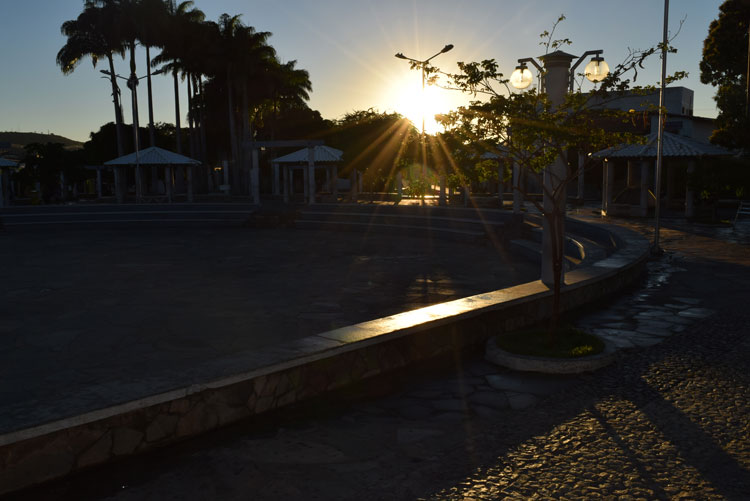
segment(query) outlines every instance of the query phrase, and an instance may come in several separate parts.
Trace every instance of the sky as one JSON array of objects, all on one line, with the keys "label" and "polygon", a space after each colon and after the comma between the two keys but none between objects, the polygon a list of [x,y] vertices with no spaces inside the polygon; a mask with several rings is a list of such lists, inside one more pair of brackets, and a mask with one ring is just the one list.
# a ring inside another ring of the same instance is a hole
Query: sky
[{"label": "sky", "polygon": [[[292,60],[310,73],[313,89],[309,104],[326,118],[336,119],[351,111],[373,108],[379,111],[397,111],[415,120],[414,103],[420,97],[421,75],[393,55],[399,52],[416,59],[429,58],[448,43],[455,48],[432,61],[444,71],[457,71],[456,63],[494,58],[505,75],[510,75],[520,58],[543,55],[539,34],[550,28],[561,13],[566,16],[554,35],[574,41],[565,50],[577,56],[588,50],[602,49],[611,67],[625,58],[629,49],[642,49],[657,44],[662,38],[664,3],[657,0],[279,0],[196,0],[194,5],[215,21],[222,13],[241,14],[243,23],[273,34],[269,40],[283,63]],[[73,73],[65,77],[55,63],[56,54],[66,41],[59,28],[64,21],[75,18],[83,9],[83,0],[0,0],[0,131],[50,132],[83,142],[103,124],[115,120],[110,87],[99,72],[104,66],[93,67],[89,58],[81,63]],[[722,0],[674,0],[670,2],[669,29],[679,53],[667,56],[668,72],[687,71],[690,77],[678,83],[695,91],[694,114],[715,118],[714,88],[699,83],[699,65],[703,44],[710,22],[717,17]],[[154,77],[155,121],[174,123],[174,100],[171,76]],[[433,112],[444,112],[466,101],[466,97],[455,91],[432,89],[429,94]],[[639,74],[637,84],[659,84],[661,59],[654,55]],[[139,86],[140,124],[147,124],[146,85]],[[126,121],[131,123],[128,89],[122,85]],[[138,52],[138,76],[145,75],[145,53]],[[117,73],[127,75],[127,61],[116,60]],[[187,99],[182,88],[182,110]]]}]

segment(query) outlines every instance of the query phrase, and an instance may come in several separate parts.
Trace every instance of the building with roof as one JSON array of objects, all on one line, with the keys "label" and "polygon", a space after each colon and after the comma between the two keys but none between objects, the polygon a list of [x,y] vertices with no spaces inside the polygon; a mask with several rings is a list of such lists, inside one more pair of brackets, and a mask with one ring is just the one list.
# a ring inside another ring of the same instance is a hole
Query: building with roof
[{"label": "building with roof", "polygon": [[[644,143],[620,145],[591,154],[603,161],[602,213],[610,215],[624,215],[647,216],[651,197],[655,197],[650,189],[655,178],[651,175],[657,157],[658,133],[651,133]],[[687,179],[700,165],[702,159],[709,157],[729,156],[731,152],[720,147],[688,137],[664,131],[662,157],[667,173],[667,187],[666,194],[668,203],[675,199],[676,192],[675,173],[681,167],[685,169],[684,175],[685,199],[684,204],[686,217],[694,217],[694,194]],[[634,203],[634,194],[638,194],[638,204]],[[619,166],[622,175],[618,176],[616,170]]]},{"label": "building with roof", "polygon": [[[343,159],[343,151],[324,145],[304,148],[294,152],[272,160],[273,170],[273,195],[283,194],[284,203],[288,203],[294,192],[294,175],[296,171],[301,171],[304,196],[309,203],[314,203],[316,189],[315,175],[316,169],[323,169],[325,173],[325,189],[331,193],[335,200],[338,195],[339,184],[338,173],[338,167]],[[357,175],[356,168],[353,175]]]}]

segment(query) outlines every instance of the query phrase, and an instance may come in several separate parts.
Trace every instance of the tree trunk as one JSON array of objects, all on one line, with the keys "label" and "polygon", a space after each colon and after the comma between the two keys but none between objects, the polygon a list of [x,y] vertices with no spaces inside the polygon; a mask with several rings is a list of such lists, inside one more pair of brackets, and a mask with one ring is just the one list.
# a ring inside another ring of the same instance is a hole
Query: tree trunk
[{"label": "tree trunk", "polygon": [[188,122],[189,142],[189,146],[190,156],[195,159],[196,153],[195,136],[194,132],[193,119],[193,103],[194,99],[193,97],[192,82],[191,76],[188,72],[186,80],[188,99]]},{"label": "tree trunk", "polygon": [[244,141],[250,138],[249,103],[247,85],[247,81],[243,83],[242,96],[242,106],[241,110],[242,116],[242,130],[241,135],[238,139],[240,158],[242,159],[243,171],[245,174],[248,182],[244,185],[248,187],[248,194],[252,195],[253,191],[252,184],[250,159],[246,153],[244,146]]},{"label": "tree trunk", "polygon": [[560,209],[560,204],[556,202],[558,197],[565,196],[567,184],[562,182],[555,191],[554,202],[554,207],[551,213],[544,216],[549,220],[550,234],[552,241],[553,302],[548,335],[548,338],[550,346],[556,346],[559,340],[560,320],[560,299],[562,283],[562,275],[564,256],[564,222],[563,213]]},{"label": "tree trunk", "polygon": [[198,91],[198,98],[196,99],[198,110],[198,114],[199,126],[197,130],[199,136],[200,154],[199,158],[204,164],[207,160],[207,144],[206,137],[205,114],[205,106],[203,82],[201,75],[197,75],[194,77],[197,81],[196,87]]},{"label": "tree trunk", "polygon": [[151,70],[150,47],[146,46],[147,74],[148,109],[149,115],[149,130],[150,146],[155,146],[155,131],[153,111],[152,86]]},{"label": "tree trunk", "polygon": [[232,172],[231,179],[233,185],[233,191],[236,191],[239,185],[239,178],[238,165],[237,161],[239,157],[237,143],[237,132],[235,116],[235,112],[233,98],[233,87],[231,77],[231,71],[229,67],[227,67],[226,75],[227,77],[227,93],[229,118],[230,140],[232,155],[232,159],[230,163]]},{"label": "tree trunk", "polygon": [[[153,114],[152,86],[151,71],[150,47],[146,46],[147,78],[147,98],[149,118],[149,139],[151,148],[155,146],[155,130]],[[158,194],[158,169],[156,165],[151,165],[151,191]],[[167,180],[165,176],[165,193],[166,189]]]},{"label": "tree trunk", "polygon": [[[111,51],[107,56],[110,72],[110,81],[111,81],[115,111],[116,140],[117,144],[118,157],[122,157],[124,153],[123,140],[123,123],[122,110],[120,98],[120,91],[116,81],[115,70]],[[127,191],[126,186],[127,178],[122,175],[122,167],[113,167],[115,187],[115,195],[117,203],[123,203]]]},{"label": "tree trunk", "polygon": [[182,154],[181,135],[180,109],[179,94],[178,76],[176,70],[173,70],[174,89],[175,97],[175,128],[176,150],[178,154]]},{"label": "tree trunk", "polygon": [[132,97],[134,141],[134,148],[136,152],[135,182],[136,199],[139,203],[143,194],[143,189],[140,165],[138,161],[138,152],[140,148],[139,143],[139,125],[137,101],[137,88],[138,82],[136,78],[135,45],[135,41],[131,41],[129,49],[130,53],[130,81]]}]

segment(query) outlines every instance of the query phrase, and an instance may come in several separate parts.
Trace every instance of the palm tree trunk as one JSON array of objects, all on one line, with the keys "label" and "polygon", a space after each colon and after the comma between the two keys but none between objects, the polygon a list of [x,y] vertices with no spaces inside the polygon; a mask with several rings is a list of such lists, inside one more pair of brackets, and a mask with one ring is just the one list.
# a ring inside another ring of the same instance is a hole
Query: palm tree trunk
[{"label": "palm tree trunk", "polygon": [[[120,100],[119,87],[116,82],[115,69],[111,51],[107,55],[110,71],[110,79],[112,87],[113,96],[113,100],[115,108],[115,115],[116,137],[118,157],[122,157],[124,153],[123,142],[123,123],[122,110]],[[120,204],[124,202],[124,196],[127,191],[126,187],[127,177],[123,179],[121,167],[113,167],[115,187],[115,195],[117,203]]]},{"label": "palm tree trunk", "polygon": [[[175,150],[178,154],[182,154],[181,136],[180,115],[179,88],[177,70],[173,70],[173,75],[175,99]],[[185,179],[183,176],[183,168],[176,167],[175,174],[176,192],[181,193],[185,188]],[[192,173],[187,171],[193,167],[191,166],[184,167],[186,176],[191,176]],[[188,193],[188,201],[191,202],[192,198],[191,193]]]},{"label": "palm tree trunk", "polygon": [[[149,122],[149,138],[151,147],[155,147],[155,131],[153,113],[152,86],[151,72],[150,47],[146,45],[146,58],[147,62],[146,66],[147,70],[147,86]],[[157,166],[152,165],[150,170],[151,172],[151,192],[158,193],[158,173]],[[165,175],[165,193],[166,191],[166,184],[168,181]]]},{"label": "palm tree trunk", "polygon": [[200,126],[199,130],[200,136],[200,158],[202,162],[206,163],[207,159],[207,142],[205,120],[205,96],[202,78],[199,74],[197,77],[198,81],[199,99],[198,101]]},{"label": "palm tree trunk", "polygon": [[227,66],[227,86],[228,108],[229,117],[230,139],[232,154],[232,158],[229,164],[232,170],[231,177],[234,190],[239,186],[239,178],[237,166],[238,153],[235,114],[233,99],[233,89],[230,70]]},{"label": "palm tree trunk", "polygon": [[176,150],[178,154],[182,154],[181,135],[180,110],[179,90],[177,70],[173,70],[174,89],[175,95],[175,128]]},{"label": "palm tree trunk", "polygon": [[150,57],[150,50],[149,46],[146,46],[147,72],[147,83],[148,101],[149,123],[149,130],[150,146],[155,146],[155,131],[153,111],[152,88],[151,62]]},{"label": "palm tree trunk", "polygon": [[139,140],[139,125],[137,103],[137,87],[138,83],[136,75],[135,48],[135,40],[129,43],[130,57],[131,85],[133,116],[134,142],[134,148],[136,152],[135,180],[136,188],[136,200],[140,201],[143,189],[141,178],[140,166],[138,162]]},{"label": "palm tree trunk", "polygon": [[192,87],[191,76],[188,72],[187,77],[187,83],[188,105],[188,118],[189,140],[189,146],[190,156],[195,159],[195,151],[196,151],[194,138],[193,117],[193,96]]},{"label": "palm tree trunk", "polygon": [[243,186],[247,186],[248,194],[252,195],[252,186],[250,158],[246,153],[244,146],[244,141],[250,137],[249,104],[248,106],[249,99],[248,95],[247,82],[245,82],[242,89],[242,131],[241,135],[238,139],[240,156],[242,160],[243,168],[247,181]]}]

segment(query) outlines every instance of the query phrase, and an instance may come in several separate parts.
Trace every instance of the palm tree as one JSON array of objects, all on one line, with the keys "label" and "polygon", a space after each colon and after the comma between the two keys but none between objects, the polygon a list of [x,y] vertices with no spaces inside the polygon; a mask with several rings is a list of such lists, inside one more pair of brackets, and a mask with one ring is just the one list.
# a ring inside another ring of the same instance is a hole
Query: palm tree
[{"label": "palm tree", "polygon": [[295,68],[297,62],[293,60],[283,64],[277,64],[272,70],[270,76],[270,89],[271,95],[269,108],[271,127],[271,138],[274,139],[277,120],[282,109],[306,108],[306,101],[310,98],[309,94],[312,90],[312,85],[309,77],[309,73],[305,70]]},{"label": "palm tree", "polygon": [[[86,1],[84,10],[76,19],[64,22],[61,27],[61,33],[67,37],[67,41],[57,54],[56,61],[65,75],[73,72],[83,58],[87,56],[91,57],[94,68],[101,57],[106,57],[109,65],[109,74],[115,112],[116,135],[118,156],[122,156],[124,152],[123,143],[123,121],[119,87],[116,81],[114,63],[114,56],[119,55],[124,58],[124,49],[117,29],[118,24],[112,10],[104,7],[98,7],[92,2]],[[115,168],[115,190],[118,203],[122,203],[124,199],[124,188],[121,178],[121,172],[120,168]]]},{"label": "palm tree", "polygon": [[[239,16],[230,16],[224,13],[219,20],[219,47],[223,56],[219,63],[225,68],[215,68],[214,77],[219,80],[225,78],[228,112],[230,142],[233,162],[232,179],[235,190],[245,191],[243,187],[248,185],[243,180],[247,170],[247,164],[242,153],[241,143],[242,137],[249,137],[249,118],[250,108],[249,97],[250,81],[264,77],[264,73],[276,62],[274,49],[265,43],[271,34],[267,32],[256,32],[254,28],[242,24]],[[238,131],[237,123],[238,111],[243,130]],[[238,108],[237,102],[242,102]]]},{"label": "palm tree", "polygon": [[[153,106],[152,89],[151,55],[150,51],[151,47],[164,47],[164,34],[168,14],[167,7],[163,0],[138,0],[135,9],[137,18],[136,27],[138,40],[145,49],[146,54],[147,84],[148,121],[150,146],[156,146]],[[157,166],[151,166],[151,181],[152,191],[156,192],[158,187]]]},{"label": "palm tree", "polygon": [[152,60],[152,65],[163,65],[164,70],[171,71],[174,81],[175,103],[175,123],[176,151],[180,154],[182,149],[181,136],[179,90],[178,78],[180,71],[184,71],[185,66],[183,61],[189,52],[189,33],[194,26],[204,21],[205,17],[202,11],[192,8],[195,3],[191,0],[186,0],[177,5],[175,0],[167,0],[168,19],[165,28],[164,45],[161,53]]},{"label": "palm tree", "polygon": [[153,112],[151,60],[150,49],[154,47],[163,48],[166,42],[166,33],[169,11],[169,7],[165,0],[138,0],[135,7],[137,39],[146,51],[149,124],[150,145],[155,146],[155,130]]}]

